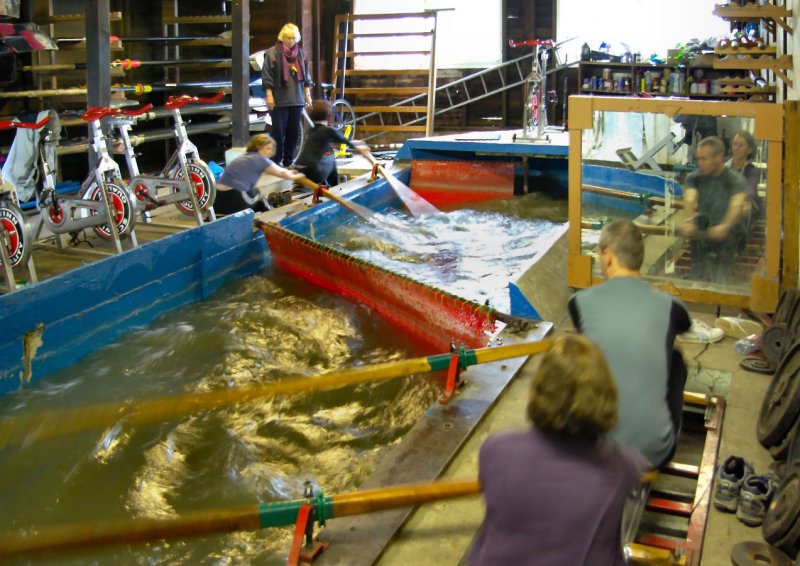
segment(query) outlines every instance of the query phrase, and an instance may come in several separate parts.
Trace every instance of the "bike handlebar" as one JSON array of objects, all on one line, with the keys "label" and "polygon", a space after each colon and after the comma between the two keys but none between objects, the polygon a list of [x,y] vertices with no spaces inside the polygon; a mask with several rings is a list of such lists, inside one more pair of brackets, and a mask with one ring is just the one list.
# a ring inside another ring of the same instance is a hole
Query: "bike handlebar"
[{"label": "bike handlebar", "polygon": [[48,123],[51,117],[47,116],[44,119],[37,123],[18,122],[10,121],[0,121],[0,129],[22,128],[29,129],[38,129],[42,127]]},{"label": "bike handlebar", "polygon": [[509,45],[513,48],[523,46],[540,46],[553,47],[555,42],[551,39],[544,40],[536,39],[527,40],[519,42],[509,39]]},{"label": "bike handlebar", "polygon": [[111,108],[109,107],[89,107],[86,112],[81,116],[82,120],[89,122],[100,119],[107,116],[122,114],[132,116],[139,116],[151,109],[153,105],[149,103],[136,109]]},{"label": "bike handlebar", "polygon": [[171,109],[181,108],[190,103],[212,103],[217,101],[226,95],[223,91],[211,97],[203,97],[184,95],[180,95],[176,97],[170,96],[164,107]]}]

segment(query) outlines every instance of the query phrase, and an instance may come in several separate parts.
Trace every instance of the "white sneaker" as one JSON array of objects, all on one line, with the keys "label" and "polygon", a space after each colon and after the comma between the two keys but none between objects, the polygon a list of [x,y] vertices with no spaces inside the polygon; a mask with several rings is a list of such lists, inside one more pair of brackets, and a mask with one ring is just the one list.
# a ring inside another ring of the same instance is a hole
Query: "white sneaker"
[{"label": "white sneaker", "polygon": [[761,335],[764,327],[758,322],[738,317],[718,317],[715,322],[715,327],[723,330],[726,335],[739,339],[744,338],[753,334]]},{"label": "white sneaker", "polygon": [[689,330],[676,336],[677,342],[690,343],[714,343],[720,341],[725,335],[725,331],[719,328],[713,328],[698,319],[693,319],[692,324]]}]

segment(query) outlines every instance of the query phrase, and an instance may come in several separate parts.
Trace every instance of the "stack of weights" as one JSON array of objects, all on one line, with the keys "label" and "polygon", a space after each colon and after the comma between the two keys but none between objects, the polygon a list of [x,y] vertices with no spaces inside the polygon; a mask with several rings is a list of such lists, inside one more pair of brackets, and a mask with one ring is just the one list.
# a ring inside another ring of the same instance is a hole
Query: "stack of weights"
[{"label": "stack of weights", "polygon": [[787,289],[782,293],[771,325],[766,328],[762,336],[762,351],[767,360],[778,364],[762,404],[757,427],[757,437],[776,460],[785,460],[786,469],[779,493],[773,498],[761,527],[764,539],[793,558],[797,557],[800,546],[800,428],[798,424],[800,420],[800,292],[796,289]]}]

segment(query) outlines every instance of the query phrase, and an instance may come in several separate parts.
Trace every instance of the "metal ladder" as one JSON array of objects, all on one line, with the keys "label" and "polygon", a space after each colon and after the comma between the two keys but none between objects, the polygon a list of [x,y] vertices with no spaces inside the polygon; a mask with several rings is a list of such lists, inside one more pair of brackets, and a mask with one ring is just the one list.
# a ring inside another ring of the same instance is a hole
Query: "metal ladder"
[{"label": "metal ladder", "polygon": [[[522,64],[533,60],[534,52],[522,56],[480,71],[435,88],[433,92],[437,95],[441,94],[447,97],[448,106],[441,108],[435,108],[433,114],[436,116],[520,86],[526,81],[527,73],[523,73]],[[401,113],[396,113],[398,126],[412,126],[425,121],[427,117],[424,107],[417,104],[421,112],[411,112],[408,117]],[[385,124],[384,113],[376,111],[356,116],[356,124],[365,124],[368,119],[378,117],[381,124]],[[429,95],[419,94],[390,105],[394,107],[415,106],[415,104]],[[487,76],[494,73],[499,76],[501,85],[491,90],[486,82]],[[548,70],[546,74],[550,74],[575,65],[577,62],[565,63]],[[369,140],[388,132],[379,132],[372,135],[360,137],[364,140]],[[509,73],[503,72],[510,69]]]}]

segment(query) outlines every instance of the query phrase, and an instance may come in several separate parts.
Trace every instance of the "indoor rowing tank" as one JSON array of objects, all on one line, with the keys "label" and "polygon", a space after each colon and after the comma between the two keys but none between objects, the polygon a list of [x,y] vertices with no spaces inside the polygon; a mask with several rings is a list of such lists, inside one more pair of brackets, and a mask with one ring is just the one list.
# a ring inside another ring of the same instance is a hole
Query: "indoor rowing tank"
[{"label": "indoor rowing tank", "polygon": [[[302,498],[304,481],[310,479],[328,495],[355,490],[370,474],[376,465],[439,398],[445,377],[439,374],[426,375],[235,406],[165,422],[135,426],[118,423],[109,428],[5,448],[0,475],[0,529],[129,518],[166,516],[200,510]],[[374,313],[373,309],[269,265],[255,275],[227,282],[205,301],[186,304],[130,331],[72,365],[0,399],[0,418],[110,402],[146,400],[177,393],[195,393],[279,381],[290,376],[309,376],[358,365],[401,360],[430,354],[430,349]],[[354,219],[320,237],[328,246],[458,296],[508,313],[508,283],[563,235],[568,203],[534,192],[518,198],[493,200],[427,218],[414,219],[399,210],[383,211],[383,222],[369,223]],[[68,552],[18,560],[19,564],[284,564],[291,539],[291,527]]]}]

